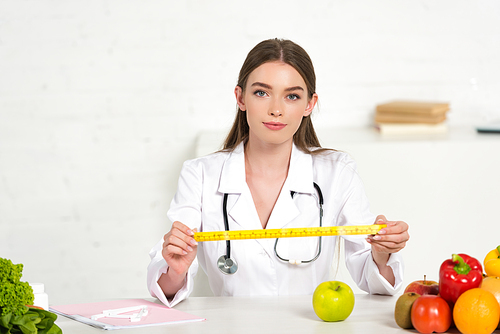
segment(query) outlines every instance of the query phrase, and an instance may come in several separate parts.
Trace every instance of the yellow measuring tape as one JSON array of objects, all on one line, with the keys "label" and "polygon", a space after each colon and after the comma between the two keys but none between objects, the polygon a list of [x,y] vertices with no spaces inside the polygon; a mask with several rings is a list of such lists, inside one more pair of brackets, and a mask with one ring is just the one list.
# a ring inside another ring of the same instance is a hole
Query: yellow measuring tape
[{"label": "yellow measuring tape", "polygon": [[388,226],[385,224],[375,224],[371,225],[336,226],[326,227],[294,228],[273,229],[251,230],[220,231],[206,232],[195,232],[194,239],[198,242],[210,241],[231,240],[257,239],[270,238],[306,237],[342,235],[362,235],[375,234],[383,228]]}]

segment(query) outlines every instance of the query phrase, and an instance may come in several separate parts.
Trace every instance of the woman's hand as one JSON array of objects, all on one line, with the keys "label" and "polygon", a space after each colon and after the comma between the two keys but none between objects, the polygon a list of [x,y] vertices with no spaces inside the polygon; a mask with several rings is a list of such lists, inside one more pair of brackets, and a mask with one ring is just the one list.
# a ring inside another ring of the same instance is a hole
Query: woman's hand
[{"label": "woman's hand", "polygon": [[386,254],[395,253],[401,250],[405,247],[406,243],[409,239],[408,226],[409,225],[402,221],[387,221],[386,217],[382,215],[377,216],[375,224],[387,224],[387,226],[379,231],[378,234],[368,236],[367,240],[372,246],[372,250],[373,252]]},{"label": "woman's hand", "polygon": [[382,215],[378,215],[374,224],[387,224],[387,227],[382,229],[375,235],[369,235],[366,240],[371,244],[372,250],[372,256],[379,269],[380,273],[390,282],[394,285],[394,276],[391,268],[386,265],[391,253],[395,253],[403,249],[409,239],[408,224],[402,221],[387,221],[386,217]]},{"label": "woman's hand", "polygon": [[197,254],[197,243],[193,237],[194,233],[195,232],[180,222],[176,221],[172,224],[171,230],[164,236],[162,255],[168,265],[167,273],[160,276],[158,283],[168,299],[172,298],[183,285],[188,271]]},{"label": "woman's hand", "polygon": [[171,229],[164,237],[162,255],[169,267],[169,269],[180,275],[186,274],[190,266],[196,257],[197,251],[197,242],[193,239],[194,232],[185,225],[178,221],[175,221],[172,225]]}]

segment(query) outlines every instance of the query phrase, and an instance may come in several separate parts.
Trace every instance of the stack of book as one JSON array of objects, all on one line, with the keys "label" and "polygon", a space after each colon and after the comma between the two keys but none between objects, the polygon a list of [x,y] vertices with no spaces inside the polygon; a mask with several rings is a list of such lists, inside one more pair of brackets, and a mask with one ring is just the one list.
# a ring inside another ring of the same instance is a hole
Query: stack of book
[{"label": "stack of book", "polygon": [[416,134],[439,133],[447,133],[446,115],[450,108],[448,103],[440,103],[412,101],[399,100],[377,105],[375,116],[375,126],[381,133],[388,134]]}]

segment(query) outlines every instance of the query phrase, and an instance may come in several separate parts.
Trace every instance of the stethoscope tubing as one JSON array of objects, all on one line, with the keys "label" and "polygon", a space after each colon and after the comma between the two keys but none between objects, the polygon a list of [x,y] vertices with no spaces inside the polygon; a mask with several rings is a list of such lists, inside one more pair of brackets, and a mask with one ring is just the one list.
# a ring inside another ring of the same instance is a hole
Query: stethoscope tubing
[{"label": "stethoscope tubing", "polygon": [[[302,260],[300,261],[296,260],[292,262],[290,259],[287,259],[283,258],[278,254],[277,249],[279,238],[276,239],[274,247],[274,251],[276,256],[282,261],[291,263],[296,264],[305,264],[313,262],[320,256],[322,248],[322,238],[320,235],[318,245],[318,251],[317,253],[312,259],[308,260]],[[318,183],[313,182],[313,184],[318,194],[318,200],[320,208],[319,220],[320,218],[319,226],[322,227],[323,209],[323,197],[322,192],[320,188],[317,184]],[[296,192],[292,192],[292,199],[295,193]]]},{"label": "stethoscope tubing", "polygon": [[[226,193],[224,193],[223,204],[223,213],[225,230],[228,231],[229,231],[229,227],[227,211],[227,202],[228,194]],[[230,258],[230,240],[226,240],[226,254],[227,258]]]},{"label": "stethoscope tubing", "polygon": [[[218,260],[217,265],[223,274],[234,274],[237,270],[238,266],[236,262],[230,258],[230,254],[231,250],[230,240],[226,240],[226,255],[222,255]],[[303,261],[296,260],[292,261],[292,260],[283,258],[278,254],[277,249],[278,240],[277,238],[274,247],[275,255],[282,261],[291,263],[295,264],[308,263],[314,262],[321,254],[322,238],[320,235],[318,246],[318,252],[312,259]],[[321,190],[319,186],[313,181],[313,184],[318,194],[318,199],[320,210],[320,219],[319,226],[322,227],[323,209],[323,195]],[[223,200],[223,217],[225,230],[229,232],[229,226],[227,210],[227,203],[228,193],[224,193]],[[296,192],[292,191],[291,193],[292,199]]]}]

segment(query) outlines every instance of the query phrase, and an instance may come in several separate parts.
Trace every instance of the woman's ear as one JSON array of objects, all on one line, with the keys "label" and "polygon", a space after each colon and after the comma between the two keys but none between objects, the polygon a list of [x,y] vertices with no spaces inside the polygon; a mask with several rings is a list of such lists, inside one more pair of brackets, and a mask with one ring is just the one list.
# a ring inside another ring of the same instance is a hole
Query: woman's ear
[{"label": "woman's ear", "polygon": [[303,115],[305,117],[309,116],[312,112],[318,100],[318,95],[315,93],[314,93],[310,100],[309,100]]},{"label": "woman's ear", "polygon": [[243,91],[241,87],[240,86],[236,86],[234,91],[236,99],[236,101],[240,110],[242,111],[246,111],[246,106],[244,102],[243,93]]}]

